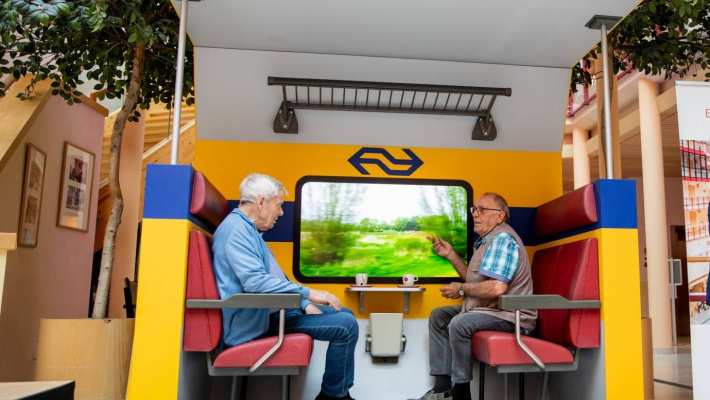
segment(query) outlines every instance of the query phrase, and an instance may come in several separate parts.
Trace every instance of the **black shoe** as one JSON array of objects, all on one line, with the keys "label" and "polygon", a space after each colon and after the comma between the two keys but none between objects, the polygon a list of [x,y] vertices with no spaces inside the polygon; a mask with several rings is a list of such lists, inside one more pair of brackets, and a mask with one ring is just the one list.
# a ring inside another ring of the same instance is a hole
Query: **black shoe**
[{"label": "black shoe", "polygon": [[452,400],[471,400],[470,382],[454,384],[452,390]]},{"label": "black shoe", "polygon": [[342,397],[334,397],[327,395],[322,392],[320,392],[315,399],[316,400],[354,400],[350,395],[349,393]]}]

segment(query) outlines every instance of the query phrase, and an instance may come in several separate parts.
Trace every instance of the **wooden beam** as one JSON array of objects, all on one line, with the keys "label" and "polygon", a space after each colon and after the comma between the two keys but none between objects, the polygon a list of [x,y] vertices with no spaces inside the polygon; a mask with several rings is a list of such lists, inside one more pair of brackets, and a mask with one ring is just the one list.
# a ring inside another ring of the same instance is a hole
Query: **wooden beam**
[{"label": "wooden beam", "polygon": [[1,171],[15,150],[46,103],[51,95],[49,81],[43,81],[36,84],[33,98],[26,100],[20,100],[15,97],[23,91],[31,81],[32,77],[25,77],[15,82],[7,92],[5,97],[0,102],[0,169]]},{"label": "wooden beam", "polygon": [[14,250],[16,247],[16,233],[4,233],[0,232],[0,251],[4,250],[6,251],[10,250]]},{"label": "wooden beam", "polygon": [[6,262],[6,256],[8,251],[16,248],[16,233],[0,233],[0,314],[2,311],[2,303],[4,283],[5,278]]}]

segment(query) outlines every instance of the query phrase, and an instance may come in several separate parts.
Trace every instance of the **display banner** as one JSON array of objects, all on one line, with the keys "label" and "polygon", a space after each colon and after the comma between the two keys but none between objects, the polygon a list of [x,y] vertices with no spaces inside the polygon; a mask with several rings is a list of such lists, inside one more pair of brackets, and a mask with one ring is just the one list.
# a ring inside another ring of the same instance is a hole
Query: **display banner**
[{"label": "display banner", "polygon": [[691,327],[691,337],[694,399],[710,399],[710,382],[707,378],[707,373],[710,369],[710,315],[708,284],[708,275],[710,267],[710,89],[710,83],[702,82],[678,81],[676,87],[677,110],[680,141],[681,171],[683,191],[688,270],[688,280]]}]

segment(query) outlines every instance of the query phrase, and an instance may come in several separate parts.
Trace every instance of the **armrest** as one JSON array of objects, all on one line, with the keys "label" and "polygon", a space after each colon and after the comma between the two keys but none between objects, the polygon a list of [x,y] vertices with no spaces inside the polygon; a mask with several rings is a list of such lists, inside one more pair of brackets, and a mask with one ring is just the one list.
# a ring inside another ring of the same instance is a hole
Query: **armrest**
[{"label": "armrest", "polygon": [[248,293],[240,293],[223,300],[186,299],[186,308],[197,309],[230,308],[257,308],[272,309],[295,308],[300,308],[301,295],[297,293],[286,293],[280,294],[268,293],[264,294]]},{"label": "armrest", "polygon": [[600,309],[600,300],[570,300],[558,295],[504,295],[500,297],[500,307],[505,310],[512,311],[523,309]]}]

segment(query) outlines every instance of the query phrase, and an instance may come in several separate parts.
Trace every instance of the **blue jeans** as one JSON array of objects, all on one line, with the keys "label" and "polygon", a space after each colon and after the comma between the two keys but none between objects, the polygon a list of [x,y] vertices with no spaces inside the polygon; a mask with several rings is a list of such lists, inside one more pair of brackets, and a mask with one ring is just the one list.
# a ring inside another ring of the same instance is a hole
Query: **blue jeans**
[{"label": "blue jeans", "polygon": [[[354,352],[359,330],[357,322],[351,311],[345,308],[339,312],[331,307],[323,306],[318,306],[324,314],[312,315],[305,314],[303,310],[297,309],[290,309],[286,311],[285,324],[285,333],[304,333],[310,336],[315,340],[328,341],[329,343],[326,355],[325,368],[320,392],[332,397],[345,397],[348,393],[348,389],[354,385]],[[278,331],[278,322],[279,312],[270,314],[270,325],[268,335],[275,335]]]}]

